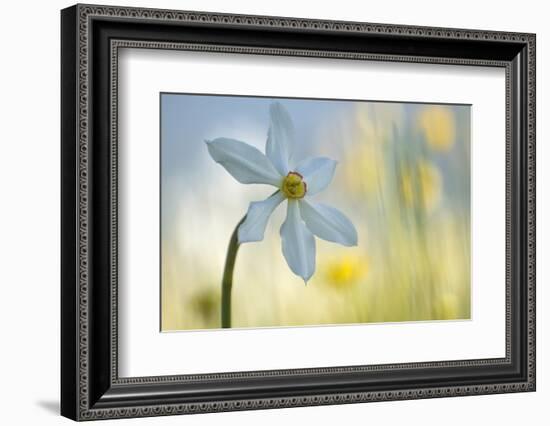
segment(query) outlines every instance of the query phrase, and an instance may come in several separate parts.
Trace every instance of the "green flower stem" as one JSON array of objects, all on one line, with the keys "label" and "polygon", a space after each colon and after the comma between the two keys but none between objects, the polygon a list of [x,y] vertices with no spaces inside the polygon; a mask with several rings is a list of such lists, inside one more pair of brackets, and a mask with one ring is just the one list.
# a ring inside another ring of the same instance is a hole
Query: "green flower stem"
[{"label": "green flower stem", "polygon": [[238,241],[238,232],[239,226],[243,223],[246,218],[246,214],[239,222],[232,233],[229,243],[228,248],[222,281],[221,317],[221,328],[231,328],[231,296],[233,281],[233,274],[238,250],[240,245]]}]

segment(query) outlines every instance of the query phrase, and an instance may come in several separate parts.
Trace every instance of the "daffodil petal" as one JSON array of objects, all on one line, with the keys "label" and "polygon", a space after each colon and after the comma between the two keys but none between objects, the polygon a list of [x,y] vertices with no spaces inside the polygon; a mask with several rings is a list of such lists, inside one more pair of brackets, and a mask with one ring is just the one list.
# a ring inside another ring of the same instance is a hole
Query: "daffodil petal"
[{"label": "daffodil petal", "polygon": [[250,203],[245,221],[240,226],[238,232],[238,239],[239,243],[259,241],[263,239],[266,226],[269,218],[275,209],[286,197],[279,191],[278,191],[265,200],[257,202]]},{"label": "daffodil petal", "polygon": [[332,207],[322,204],[314,203],[304,199],[300,201],[300,210],[301,216],[310,231],[318,237],[328,241],[335,242],[347,246],[356,246],[358,241],[357,232],[351,221],[342,213],[338,210]]},{"label": "daffodil petal", "polygon": [[221,165],[239,182],[245,184],[267,184],[279,187],[281,182],[282,177],[273,166],[268,158],[260,151],[254,147],[237,140],[226,138],[218,138],[211,141],[206,141],[209,153],[214,160]]},{"label": "daffodil petal", "polygon": [[334,160],[324,157],[317,157],[304,160],[297,165],[296,170],[303,178],[307,186],[307,195],[313,195],[325,189],[332,180],[337,162]]},{"label": "daffodil petal", "polygon": [[289,172],[289,162],[292,148],[294,141],[294,127],[290,116],[286,110],[278,101],[270,105],[270,125],[268,133],[268,138],[266,144],[266,154],[280,174],[284,176]]},{"label": "daffodil petal", "polygon": [[306,282],[310,279],[315,270],[315,259],[316,253],[314,236],[306,226],[303,221],[300,215],[299,205],[297,201],[288,199],[288,204],[287,217],[281,228],[280,232],[282,241],[282,252],[292,272],[299,276]]}]

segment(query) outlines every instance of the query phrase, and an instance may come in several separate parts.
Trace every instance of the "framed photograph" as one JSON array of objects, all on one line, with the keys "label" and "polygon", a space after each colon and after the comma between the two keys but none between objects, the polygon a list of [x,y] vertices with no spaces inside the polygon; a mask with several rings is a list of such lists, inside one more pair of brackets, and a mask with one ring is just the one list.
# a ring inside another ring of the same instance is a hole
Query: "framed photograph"
[{"label": "framed photograph", "polygon": [[85,420],[471,395],[535,390],[535,35],[503,32],[85,5],[77,5],[61,11],[62,85],[62,305],[61,413],[69,419]]}]

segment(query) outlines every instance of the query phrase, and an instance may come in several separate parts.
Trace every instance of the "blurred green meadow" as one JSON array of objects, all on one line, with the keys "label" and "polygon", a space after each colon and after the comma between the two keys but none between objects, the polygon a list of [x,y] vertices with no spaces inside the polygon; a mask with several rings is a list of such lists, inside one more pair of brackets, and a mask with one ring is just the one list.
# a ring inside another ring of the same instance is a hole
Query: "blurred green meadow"
[{"label": "blurred green meadow", "polygon": [[[351,219],[358,232],[358,247],[346,247],[317,239],[316,271],[307,285],[290,271],[282,255],[279,231],[287,210],[280,205],[269,221],[263,241],[241,245],[235,268],[233,286],[233,327],[268,327],[358,323],[469,319],[471,310],[470,252],[470,107],[466,105],[447,105],[278,98],[292,117],[295,126],[298,157],[327,156],[338,161],[333,182],[314,199],[336,207]],[[274,98],[173,94],[161,94],[161,327],[162,331],[220,328],[221,282],[227,247],[231,233],[246,211],[250,202],[262,200],[272,193],[272,188],[261,185],[241,185],[209,157],[204,140],[220,137],[234,138],[255,146],[263,152],[269,123],[269,107]]]}]

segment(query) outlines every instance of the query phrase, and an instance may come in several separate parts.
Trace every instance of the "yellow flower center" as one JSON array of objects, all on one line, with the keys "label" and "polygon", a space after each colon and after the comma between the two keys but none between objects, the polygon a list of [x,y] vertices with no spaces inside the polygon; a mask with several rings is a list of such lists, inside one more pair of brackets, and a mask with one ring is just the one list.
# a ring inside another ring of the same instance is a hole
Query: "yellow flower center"
[{"label": "yellow flower center", "polygon": [[283,180],[281,188],[282,191],[288,198],[295,199],[303,198],[307,191],[307,185],[303,178],[299,173],[295,172],[289,172],[287,176]]}]

